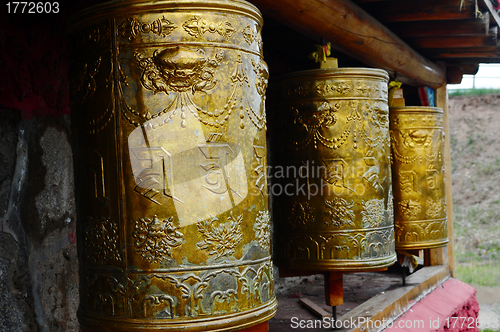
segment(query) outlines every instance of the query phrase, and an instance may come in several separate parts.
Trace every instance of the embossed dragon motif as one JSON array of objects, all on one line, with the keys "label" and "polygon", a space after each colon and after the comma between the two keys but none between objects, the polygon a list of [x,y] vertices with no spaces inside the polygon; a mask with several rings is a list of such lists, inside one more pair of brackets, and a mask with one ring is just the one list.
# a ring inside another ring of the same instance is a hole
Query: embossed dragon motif
[{"label": "embossed dragon motif", "polygon": [[136,240],[134,244],[136,248],[136,252],[141,254],[142,258],[152,263],[157,263],[171,259],[171,249],[180,246],[183,240],[183,234],[179,232],[173,222],[173,217],[171,217],[162,221],[155,215],[152,220],[148,218],[142,218],[136,221],[132,235]]},{"label": "embossed dragon motif", "polygon": [[[330,149],[336,150],[343,146],[349,137],[352,137],[353,146],[356,150],[359,140],[362,138],[369,147],[376,148],[382,143],[389,147],[388,130],[388,116],[387,112],[377,106],[367,102],[356,101],[342,102],[343,101],[331,102],[326,101],[317,107],[314,112],[302,111],[294,107],[290,113],[294,114],[293,124],[299,128],[298,130],[302,132],[302,139],[297,140],[295,138],[286,144],[297,150],[305,148],[312,142],[315,148],[318,148],[318,143]],[[344,129],[340,135],[336,137],[330,137],[324,134],[333,132],[329,129],[336,124],[339,116],[346,107],[350,110],[349,114],[345,118],[345,124]]]},{"label": "embossed dragon motif", "polygon": [[326,145],[330,145],[330,143],[334,143],[342,141],[339,146],[346,140],[344,139],[334,139],[330,141],[322,135],[321,130],[322,128],[326,128],[334,125],[337,121],[336,113],[340,107],[340,102],[333,105],[326,101],[319,106],[316,112],[310,113],[301,113],[298,109],[294,108],[293,110],[295,114],[294,124],[307,132],[307,137],[304,141],[300,142],[300,148],[307,146],[312,141],[316,149],[318,141]]},{"label": "embossed dragon motif", "polygon": [[213,58],[207,58],[204,49],[175,46],[159,50],[155,50],[152,57],[145,57],[138,52],[134,52],[134,58],[139,67],[143,70],[141,77],[141,81],[144,88],[151,91],[155,94],[163,92],[167,94],[171,92],[175,93],[174,100],[163,110],[149,117],[154,118],[169,112],[171,113],[164,121],[168,121],[179,112],[182,120],[181,125],[184,129],[187,125],[186,112],[190,112],[195,118],[199,118],[198,112],[203,111],[193,103],[191,96],[200,91],[205,91],[213,89],[217,83],[215,76],[215,69],[219,67],[223,57],[223,53],[216,53]]}]

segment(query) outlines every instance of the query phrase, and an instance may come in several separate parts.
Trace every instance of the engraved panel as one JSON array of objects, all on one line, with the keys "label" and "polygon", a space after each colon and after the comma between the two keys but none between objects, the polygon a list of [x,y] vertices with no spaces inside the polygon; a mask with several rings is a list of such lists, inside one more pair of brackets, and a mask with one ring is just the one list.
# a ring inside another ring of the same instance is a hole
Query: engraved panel
[{"label": "engraved panel", "polygon": [[[84,330],[119,330],[135,332],[146,330],[191,331],[202,330],[234,330],[260,324],[273,315],[276,309],[270,251],[270,216],[268,210],[266,174],[267,165],[265,97],[269,74],[260,49],[262,20],[255,6],[240,1],[222,2],[209,0],[205,3],[178,3],[146,1],[139,4],[127,1],[100,4],[75,16],[69,26],[73,61],[72,80],[75,130],[76,139],[85,155],[79,156],[86,172],[77,186],[78,218],[82,223],[78,240],[82,242],[84,264],[80,272],[81,283],[79,321]],[[100,153],[87,160],[88,151]],[[89,223],[106,225],[91,229]],[[103,238],[102,244],[90,237]],[[255,188],[250,196],[248,186]],[[87,212],[94,218],[89,222]]]},{"label": "engraved panel", "polygon": [[446,218],[446,211],[443,203],[445,199],[444,175],[442,119],[443,114],[441,109],[428,107],[396,107],[391,110],[390,122],[391,126],[391,143],[393,160],[394,196],[396,212],[395,221],[397,233],[396,241],[396,247],[402,249],[420,249],[444,246],[448,241],[446,233],[439,226],[442,222],[435,224],[434,220]]},{"label": "engraved panel", "polygon": [[[277,235],[274,239],[276,264],[281,267],[296,269],[350,271],[368,270],[391,264],[395,260],[392,197],[389,192],[391,182],[390,165],[390,145],[386,74],[381,71],[362,68],[352,69],[313,70],[295,73],[276,78],[268,87],[268,108],[273,117],[269,117],[270,141],[275,169],[298,168],[297,175],[275,178],[282,187],[291,186],[300,197],[287,197],[283,195],[273,200],[273,211],[283,211],[282,215],[276,214],[274,228]],[[308,175],[302,173],[302,165],[307,165]]]}]

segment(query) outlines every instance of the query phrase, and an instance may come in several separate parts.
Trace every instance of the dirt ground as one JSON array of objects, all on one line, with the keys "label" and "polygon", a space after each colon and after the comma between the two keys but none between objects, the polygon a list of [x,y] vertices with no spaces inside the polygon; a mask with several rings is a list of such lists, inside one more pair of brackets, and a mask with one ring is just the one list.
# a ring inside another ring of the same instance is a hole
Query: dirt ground
[{"label": "dirt ground", "polygon": [[[463,96],[450,98],[449,102],[452,162],[452,187],[454,207],[454,237],[455,259],[457,267],[471,265],[479,272],[471,276],[466,272],[456,276],[470,282],[478,291],[477,298],[480,305],[479,322],[485,326],[500,325],[500,276],[498,272],[500,268],[500,138],[500,93],[481,96]],[[481,282],[489,285],[474,285],[474,280],[479,277],[484,278]]]}]

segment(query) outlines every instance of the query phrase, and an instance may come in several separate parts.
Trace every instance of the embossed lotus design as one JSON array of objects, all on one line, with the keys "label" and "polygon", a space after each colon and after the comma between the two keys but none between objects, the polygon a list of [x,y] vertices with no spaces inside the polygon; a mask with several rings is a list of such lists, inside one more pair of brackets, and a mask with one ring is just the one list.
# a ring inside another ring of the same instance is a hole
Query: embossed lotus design
[{"label": "embossed lotus design", "polygon": [[204,221],[202,220],[198,220],[198,230],[203,236],[203,240],[197,243],[197,247],[201,250],[209,250],[209,255],[215,255],[215,259],[234,254],[236,246],[242,239],[242,235],[241,228],[243,217],[242,215],[233,218],[232,212],[227,218],[227,222],[221,223],[217,226],[213,224],[220,221],[216,216]]},{"label": "embossed lotus design", "polygon": [[136,240],[134,244],[136,248],[136,252],[141,254],[142,257],[152,263],[157,263],[161,261],[165,261],[171,258],[171,248],[177,247],[181,245],[183,240],[183,234],[177,230],[177,228],[173,223],[173,216],[167,219],[161,220],[155,215],[152,220],[148,218],[142,218],[136,221],[132,235]]}]

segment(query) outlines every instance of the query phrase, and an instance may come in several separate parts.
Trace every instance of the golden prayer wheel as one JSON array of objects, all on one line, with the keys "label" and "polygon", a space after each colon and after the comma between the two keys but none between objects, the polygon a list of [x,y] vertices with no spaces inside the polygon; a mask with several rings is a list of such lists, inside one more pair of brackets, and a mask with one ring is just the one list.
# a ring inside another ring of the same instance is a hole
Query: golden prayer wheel
[{"label": "golden prayer wheel", "polygon": [[432,248],[444,246],[448,243],[446,205],[444,178],[444,156],[443,112],[441,108],[408,106],[390,108],[390,122],[392,153],[392,162],[396,241],[396,248],[404,250]]},{"label": "golden prayer wheel", "polygon": [[264,103],[268,77],[267,64],[263,61],[261,36],[262,16],[254,6],[240,0],[184,0],[130,1],[111,2],[91,7],[72,18],[70,25],[71,87],[78,218],[78,245],[80,265],[80,304],[78,316],[84,331],[225,331],[252,326],[267,321],[275,314],[276,304],[270,248],[270,222],[266,176],[266,121]]},{"label": "golden prayer wheel", "polygon": [[273,250],[275,263],[281,268],[306,270],[351,272],[377,269],[389,266],[396,261],[392,203],[388,106],[388,74],[381,69],[344,68],[340,69],[319,69],[294,73],[277,78],[270,86],[268,94],[268,107],[270,142],[270,162],[273,167],[270,175],[274,234]]}]

